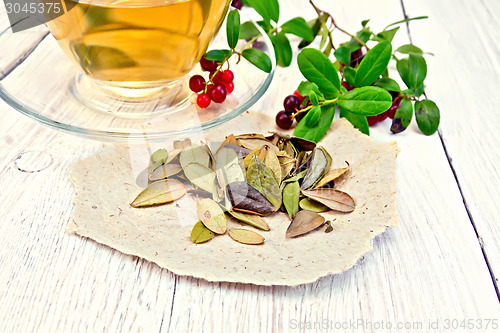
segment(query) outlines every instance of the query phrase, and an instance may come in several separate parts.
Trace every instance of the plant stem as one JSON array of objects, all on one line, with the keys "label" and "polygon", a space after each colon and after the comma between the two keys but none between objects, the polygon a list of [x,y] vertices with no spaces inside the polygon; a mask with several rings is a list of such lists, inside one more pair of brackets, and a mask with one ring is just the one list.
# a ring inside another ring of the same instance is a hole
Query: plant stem
[{"label": "plant stem", "polygon": [[[336,24],[335,20],[331,14],[325,12],[320,10],[313,2],[312,0],[308,0],[313,7],[317,13],[319,18],[324,22],[323,18],[321,17],[321,13],[323,13],[327,14],[335,28],[354,39],[356,42],[363,46],[369,51],[370,49],[366,44],[365,42],[364,42],[356,36],[343,29]],[[332,43],[332,38],[329,30],[329,33],[330,43]]]}]

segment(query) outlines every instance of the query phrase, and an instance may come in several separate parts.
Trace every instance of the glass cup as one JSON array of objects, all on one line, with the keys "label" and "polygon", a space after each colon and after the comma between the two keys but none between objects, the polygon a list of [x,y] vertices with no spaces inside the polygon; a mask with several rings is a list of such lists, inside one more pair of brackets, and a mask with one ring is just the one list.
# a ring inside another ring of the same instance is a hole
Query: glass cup
[{"label": "glass cup", "polygon": [[228,9],[231,0],[83,0],[76,3],[71,0],[63,0],[63,6],[72,9],[48,23],[50,31],[66,54],[80,67],[83,73],[77,76],[71,86],[72,93],[79,101],[91,108],[129,117],[138,117],[150,115],[151,105],[155,105],[154,113],[180,109],[188,103],[189,92],[186,88],[186,77],[206,51],[209,44],[220,28]]}]

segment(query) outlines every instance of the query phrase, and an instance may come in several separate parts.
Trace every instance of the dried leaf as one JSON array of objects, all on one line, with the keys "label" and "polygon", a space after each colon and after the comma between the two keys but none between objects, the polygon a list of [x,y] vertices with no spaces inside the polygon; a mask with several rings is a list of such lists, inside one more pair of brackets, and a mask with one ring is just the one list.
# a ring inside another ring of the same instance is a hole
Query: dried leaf
[{"label": "dried leaf", "polygon": [[229,210],[228,213],[233,217],[239,221],[243,222],[255,227],[266,231],[270,230],[269,226],[260,216],[256,215],[243,213],[232,210]]},{"label": "dried leaf", "polygon": [[251,151],[243,160],[243,163],[246,170],[250,164],[252,160],[253,156],[257,156],[263,161],[264,161],[266,153],[265,148],[263,148],[267,146],[261,146]]},{"label": "dried leaf", "polygon": [[347,167],[342,168],[332,169],[322,177],[322,178],[314,187],[314,188],[318,188],[323,186],[332,181],[333,181],[341,176],[349,170],[350,166],[348,162],[346,160],[347,166]]},{"label": "dried leaf", "polygon": [[264,146],[265,156],[263,160],[265,165],[271,170],[274,176],[277,183],[279,184],[281,181],[281,169],[280,162],[275,152],[272,151],[269,147],[270,146]]},{"label": "dried leaf", "polygon": [[175,149],[179,149],[182,150],[187,148],[191,146],[191,140],[188,138],[181,140],[176,140],[173,142],[173,146]]},{"label": "dried leaf", "polygon": [[152,172],[157,168],[165,163],[168,158],[168,151],[165,149],[157,149],[150,157],[148,169],[150,173]]},{"label": "dried leaf", "polygon": [[216,234],[210,230],[211,229],[206,228],[204,224],[200,221],[194,225],[194,226],[191,233],[191,239],[193,243],[198,244],[206,242],[213,238]]},{"label": "dried leaf", "polygon": [[173,164],[166,164],[162,165],[154,170],[152,173],[150,173],[148,177],[150,182],[156,181],[158,180],[165,179],[178,173],[183,170],[182,169],[179,164],[175,164],[171,163]]},{"label": "dried leaf", "polygon": [[282,150],[286,152],[288,156],[294,158],[296,157],[298,153],[297,152],[293,146],[289,141],[285,141],[283,145],[283,149]]},{"label": "dried leaf", "polygon": [[328,223],[327,221],[328,225],[326,229],[325,228],[325,233],[329,233],[333,231],[333,228],[329,222],[328,220]]},{"label": "dried leaf", "polygon": [[183,170],[185,175],[191,183],[201,189],[214,194],[216,189],[215,184],[215,179],[216,175],[213,170],[203,165],[196,163],[191,163],[183,166]]},{"label": "dried leaf", "polygon": [[309,165],[308,171],[302,182],[301,189],[306,190],[313,187],[328,171],[330,168],[332,160],[330,156],[326,150],[322,147],[318,147],[313,150],[311,159]]},{"label": "dried leaf", "polygon": [[211,168],[211,153],[207,145],[201,145],[199,146],[193,146],[181,151],[179,158],[180,164],[183,169],[189,164],[196,163],[201,165],[207,168]]},{"label": "dried leaf", "polygon": [[272,172],[262,161],[258,156],[254,156],[247,170],[247,180],[248,184],[254,188],[262,194],[272,203],[277,211],[280,207],[282,202],[281,193],[278,183],[276,181]]},{"label": "dried leaf", "polygon": [[309,198],[319,202],[331,209],[342,212],[350,212],[354,211],[355,207],[355,203],[351,196],[345,192],[330,188],[318,188],[320,189],[308,190],[302,190],[302,194],[303,194]]},{"label": "dried leaf", "polygon": [[272,151],[276,153],[279,151],[278,147],[270,142],[270,141],[263,138],[256,137],[248,138],[240,138],[236,137],[237,139],[238,145],[248,149],[254,150],[261,147],[265,145],[268,145]]},{"label": "dried leaf", "polygon": [[302,210],[307,210],[319,213],[328,211],[331,209],[326,206],[320,203],[315,201],[308,198],[303,198],[299,203],[300,208],[304,209]]},{"label": "dried leaf", "polygon": [[288,176],[295,166],[295,159],[286,155],[287,156],[278,156],[278,159],[280,163],[281,173],[281,180],[285,179]]},{"label": "dried leaf", "polygon": [[217,152],[216,157],[216,170],[221,170],[225,185],[221,187],[224,188],[227,184],[238,181],[246,181],[245,172],[236,152],[230,148],[223,147]]},{"label": "dried leaf", "polygon": [[198,215],[201,221],[208,229],[217,234],[224,234],[226,230],[227,226],[227,221],[223,211],[217,202],[207,198],[197,200],[197,209]]},{"label": "dried leaf", "polygon": [[265,238],[261,235],[253,231],[244,229],[230,229],[228,232],[229,236],[234,240],[240,243],[245,244],[252,245],[256,245],[264,243]]},{"label": "dried leaf", "polygon": [[134,200],[131,204],[132,207],[144,207],[149,206],[158,205],[171,202],[180,198],[184,195],[187,191],[182,183],[176,180],[167,179],[152,183],[139,194]]},{"label": "dried leaf", "polygon": [[283,204],[289,216],[293,219],[296,214],[297,214],[299,210],[300,188],[298,181],[293,181],[288,183],[287,183],[283,190]]},{"label": "dried leaf", "polygon": [[317,213],[311,211],[303,210],[298,212],[295,217],[292,221],[287,229],[286,233],[286,237],[290,238],[299,236],[309,232],[319,227],[325,222],[325,218]]},{"label": "dried leaf", "polygon": [[265,197],[261,193],[251,186],[246,182],[235,182],[230,184],[226,187],[228,196],[231,202],[233,209],[236,210],[259,215],[267,215],[275,211],[274,205]]},{"label": "dried leaf", "polygon": [[272,142],[278,142],[279,140],[283,140],[290,141],[296,149],[302,151],[302,150],[309,151],[313,150],[316,146],[316,142],[312,141],[298,137],[293,136],[286,133],[274,132],[270,132],[274,134],[265,138],[269,140]]},{"label": "dried leaf", "polygon": [[217,152],[224,147],[229,146],[235,146],[239,147],[235,137],[233,134],[228,135],[230,136],[226,136],[225,140],[222,143],[217,151]]}]

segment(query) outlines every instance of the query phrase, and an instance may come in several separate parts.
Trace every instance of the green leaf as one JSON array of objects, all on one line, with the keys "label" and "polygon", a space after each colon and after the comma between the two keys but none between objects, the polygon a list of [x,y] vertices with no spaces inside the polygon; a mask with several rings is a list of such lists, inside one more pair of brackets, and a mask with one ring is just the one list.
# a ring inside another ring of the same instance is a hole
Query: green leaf
[{"label": "green leaf", "polygon": [[299,92],[301,96],[309,96],[310,92],[314,92],[320,99],[324,98],[323,94],[320,92],[318,87],[315,83],[307,81],[302,81],[299,85],[297,89]]},{"label": "green leaf", "polygon": [[270,73],[272,69],[272,63],[268,55],[266,54],[262,51],[257,49],[249,48],[250,49],[245,49],[241,54],[243,57],[258,68],[267,73]]},{"label": "green leaf", "polygon": [[355,84],[354,86],[358,87],[367,86],[373,83],[386,69],[388,65],[392,55],[392,47],[390,43],[385,41],[379,43],[374,47],[365,55],[358,68],[356,76]]},{"label": "green leaf", "polygon": [[245,5],[246,5],[253,8],[263,19],[267,22],[271,21],[271,13],[267,4],[267,0],[245,0]]},{"label": "green leaf", "polygon": [[385,41],[392,42],[393,39],[400,27],[397,27],[390,30],[385,30],[379,33],[372,38],[373,40],[378,41]]},{"label": "green leaf", "polygon": [[423,51],[419,48],[416,46],[412,44],[405,44],[396,49],[395,52],[398,52],[404,54],[414,53],[419,54],[423,54]]},{"label": "green leaf", "polygon": [[308,26],[304,18],[300,17],[296,17],[282,24],[281,28],[283,32],[293,34],[304,39],[311,42],[314,38],[313,30]]},{"label": "green leaf", "polygon": [[401,78],[407,87],[410,87],[409,74],[409,59],[405,58],[406,59],[400,59],[397,63],[396,67]]},{"label": "green leaf", "polygon": [[309,113],[299,122],[295,129],[293,133],[294,136],[300,137],[317,143],[321,140],[328,130],[332,122],[335,112],[335,106],[331,105],[325,105],[321,107],[321,115],[319,119],[313,126],[309,126],[305,120],[309,117]]},{"label": "green leaf", "polygon": [[233,50],[236,46],[239,38],[240,26],[240,17],[239,12],[236,8],[235,10],[230,11],[227,17],[226,24],[227,39],[228,45]]},{"label": "green leaf", "polygon": [[309,109],[307,116],[303,119],[307,124],[308,126],[313,127],[314,127],[320,118],[320,117],[322,113],[321,108],[318,106],[314,106],[310,111]]},{"label": "green leaf", "polygon": [[208,60],[214,61],[218,61],[220,62],[224,61],[224,59],[230,56],[231,52],[230,50],[222,49],[220,50],[212,50],[206,53],[204,57]]},{"label": "green leaf", "polygon": [[361,132],[367,135],[371,135],[369,133],[369,127],[368,122],[366,116],[358,115],[351,112],[345,109],[341,108],[340,111],[340,117],[345,118],[356,128]]},{"label": "green leaf", "polygon": [[337,48],[334,52],[334,56],[342,63],[348,66],[350,65],[351,59],[351,51],[348,47],[344,46]]},{"label": "green leaf", "polygon": [[408,88],[412,89],[416,92],[421,85],[422,85],[427,73],[427,66],[426,62],[424,58],[421,54],[409,53],[409,76],[408,78],[409,84]]},{"label": "green leaf", "polygon": [[399,92],[402,90],[401,89],[398,83],[394,80],[390,78],[382,78],[380,79],[379,79],[373,83],[373,86],[376,86],[385,89],[389,91]]},{"label": "green leaf", "polygon": [[[359,31],[356,33],[356,37],[365,43],[369,40],[373,33],[368,29],[370,28],[363,28],[363,29]],[[356,40],[352,39],[344,46],[346,46],[353,52],[361,48],[361,46]]]},{"label": "green leaf", "polygon": [[370,20],[371,19],[366,19],[368,20],[363,20],[361,23],[362,27],[365,28],[368,23]]},{"label": "green leaf", "polygon": [[426,19],[429,17],[427,16],[420,16],[418,17],[410,18],[398,21],[395,22],[390,24],[383,29],[386,30],[389,28],[389,27],[403,23],[404,23],[416,20]]},{"label": "green leaf", "polygon": [[338,97],[338,106],[358,115],[370,116],[377,115],[387,110],[392,104],[392,97],[386,90],[378,87],[366,86],[368,87],[357,88]]},{"label": "green leaf", "polygon": [[274,48],[277,62],[277,64],[283,67],[288,67],[291,63],[293,52],[289,40],[283,32],[281,32],[275,35],[271,35],[270,38]]},{"label": "green leaf", "polygon": [[415,102],[415,114],[418,126],[422,133],[426,135],[431,135],[436,132],[438,128],[440,120],[440,113],[439,109],[433,101],[429,100],[423,100]]},{"label": "green leaf", "polygon": [[297,214],[299,210],[300,188],[298,181],[289,182],[284,188],[282,198],[283,196],[283,204],[289,216],[293,219],[296,214]]},{"label": "green leaf", "polygon": [[400,103],[394,117],[391,127],[391,131],[394,133],[399,133],[403,131],[408,127],[411,122],[413,115],[413,105],[410,99],[403,99]]},{"label": "green leaf", "polygon": [[297,60],[299,68],[304,77],[317,85],[319,89],[324,95],[328,99],[337,97],[339,95],[340,87],[340,80],[337,72],[332,62],[319,50],[310,48],[306,48],[299,53]]},{"label": "green leaf", "polygon": [[252,38],[260,35],[260,31],[258,30],[253,22],[249,21],[242,23],[240,27],[239,39],[250,39]]},{"label": "green leaf", "polygon": [[[311,28],[313,35],[313,39],[311,40],[306,40],[304,39],[299,43],[298,48],[301,49],[310,45],[312,41],[318,34],[321,28],[322,24],[321,25],[321,21],[319,18],[308,22],[308,26]],[[327,15],[323,14],[323,18],[324,17]]]},{"label": "green leaf", "polygon": [[261,21],[263,20],[255,22],[266,32],[268,32],[273,29],[273,27],[269,21]]},{"label": "green leaf", "polygon": [[344,77],[348,84],[352,86],[356,85],[355,84],[355,81],[357,70],[351,67],[345,67],[344,70]]},{"label": "green leaf", "polygon": [[312,105],[318,106],[319,104],[319,100],[317,95],[314,91],[310,91],[309,95],[308,96],[310,101]]}]

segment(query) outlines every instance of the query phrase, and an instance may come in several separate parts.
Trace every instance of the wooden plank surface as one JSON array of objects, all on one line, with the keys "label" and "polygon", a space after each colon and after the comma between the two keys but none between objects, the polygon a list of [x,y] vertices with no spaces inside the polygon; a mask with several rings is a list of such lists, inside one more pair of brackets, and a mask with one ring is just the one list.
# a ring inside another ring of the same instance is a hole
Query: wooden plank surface
[{"label": "wooden plank surface", "polygon": [[403,1],[409,17],[427,13],[431,18],[428,23],[420,22],[411,23],[411,33],[414,43],[431,52],[437,53],[434,57],[429,57],[429,77],[426,89],[427,95],[443,106],[443,121],[439,131],[449,156],[450,164],[454,169],[469,213],[489,263],[498,292],[500,288],[500,230],[498,201],[500,197],[500,167],[500,137],[497,132],[500,127],[500,118],[498,114],[500,62],[500,48],[497,41],[500,37],[500,21],[496,15],[500,10],[500,2],[493,0],[481,1],[479,5],[466,0],[454,1],[448,0],[436,2],[426,0],[417,2],[413,1]]},{"label": "wooden plank surface", "polygon": [[[389,230],[374,241],[374,250],[355,267],[344,274],[322,278],[315,283],[292,288],[206,282],[201,280],[178,276],[138,258],[123,255],[116,251],[65,232],[65,227],[71,217],[73,192],[67,174],[68,167],[72,162],[97,150],[101,143],[75,137],[38,125],[1,103],[0,142],[0,197],[2,216],[0,224],[0,322],[5,332],[132,331],[193,332],[258,332],[307,331],[307,325],[348,325],[346,331],[371,331],[383,321],[411,325],[414,331],[422,325],[422,331],[431,331],[429,325],[437,320],[442,332],[446,319],[500,319],[499,303],[487,264],[439,136],[425,137],[413,127],[397,137],[389,135],[389,122],[374,126],[372,136],[379,141],[397,139],[402,151],[398,159],[398,206],[400,226]],[[450,75],[446,67],[466,63],[463,55],[456,58],[440,56],[449,53],[441,45],[429,44],[429,50],[437,55],[430,61],[428,94],[439,103],[444,114],[441,129],[450,157],[457,163],[456,170],[471,215],[478,229],[481,221],[495,232],[494,201],[477,200],[474,191],[488,190],[495,195],[494,182],[483,184],[476,177],[495,177],[495,163],[499,161],[494,149],[498,139],[493,135],[481,138],[463,125],[470,109],[456,106],[456,95],[450,95],[441,82]],[[351,4],[334,4],[325,0],[317,4],[330,11],[344,28],[355,31],[363,19],[372,18],[374,28],[382,29],[387,23],[403,18],[399,0],[368,1],[364,0]],[[254,108],[272,115],[281,108],[282,98],[294,90],[300,79],[297,68],[279,70],[269,92]],[[281,8],[283,20],[298,15],[313,17],[313,12],[304,1],[291,0]],[[432,18],[426,23],[419,23],[419,30],[431,24],[433,33],[444,38],[453,34],[447,23],[452,17],[437,19]],[[481,233],[487,255],[494,259],[498,238],[485,229]],[[469,81],[456,79],[453,91],[471,90],[475,78],[482,78],[485,73],[472,71],[468,75]],[[484,10],[469,11],[469,24],[477,28],[484,19]],[[412,10],[415,15],[435,13],[430,2]],[[489,159],[474,150],[480,142],[492,150]],[[444,1],[440,10],[444,13],[456,10],[450,1]],[[490,268],[500,270],[500,261],[490,260]],[[480,173],[475,168],[477,158],[485,164]],[[435,43],[428,34],[418,44]],[[490,117],[491,122],[484,122],[483,132],[496,124]],[[468,140],[468,150],[462,152],[460,145]],[[473,101],[462,98],[468,106],[474,107]],[[405,34],[400,34],[401,43],[407,42]],[[468,153],[476,158],[467,161]],[[483,118],[471,118],[477,123]],[[493,4],[482,3],[485,8]]]}]

